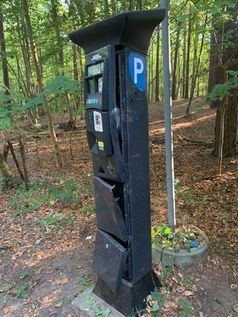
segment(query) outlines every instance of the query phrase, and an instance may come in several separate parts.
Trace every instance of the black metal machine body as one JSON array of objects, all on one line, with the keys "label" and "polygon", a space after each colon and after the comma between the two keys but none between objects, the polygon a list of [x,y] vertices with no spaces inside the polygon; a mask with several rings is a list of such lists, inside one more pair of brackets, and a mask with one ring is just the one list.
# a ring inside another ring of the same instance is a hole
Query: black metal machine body
[{"label": "black metal machine body", "polygon": [[89,147],[92,153],[97,224],[96,242],[93,261],[93,265],[98,274],[98,280],[93,292],[121,312],[126,315],[143,309],[146,297],[159,283],[152,270],[149,170],[148,133],[148,115],[146,91],[147,82],[146,77],[146,55],[153,30],[164,19],[165,11],[161,9],[156,10],[127,12],[71,33],[69,36],[72,41],[83,48],[86,54],[85,81],[85,108],[86,128]]}]

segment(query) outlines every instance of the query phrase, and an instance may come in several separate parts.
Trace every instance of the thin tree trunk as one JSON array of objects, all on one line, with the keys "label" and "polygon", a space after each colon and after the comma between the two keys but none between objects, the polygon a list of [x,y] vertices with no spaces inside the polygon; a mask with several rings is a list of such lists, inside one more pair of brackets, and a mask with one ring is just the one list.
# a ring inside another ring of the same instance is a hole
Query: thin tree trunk
[{"label": "thin tree trunk", "polygon": [[[36,74],[39,91],[43,91],[44,88],[42,76],[40,64],[37,49],[34,41],[31,22],[28,8],[28,4],[27,0],[22,0],[23,7],[26,23],[32,53]],[[61,151],[58,142],[55,130],[54,128],[51,114],[49,110],[48,101],[46,96],[44,99],[44,107],[46,112],[46,116],[48,124],[48,127],[53,146],[55,155],[56,156],[56,160],[59,167],[62,168],[63,164]]]},{"label": "thin tree trunk", "polygon": [[60,33],[60,29],[59,27],[60,23],[58,13],[58,4],[59,6],[58,0],[51,0],[51,6],[52,20],[52,24],[55,32],[57,47],[58,57],[59,73],[63,75],[64,75],[64,57],[63,44]]},{"label": "thin tree trunk", "polygon": [[105,17],[108,17],[110,14],[109,9],[109,5],[108,0],[104,0],[104,7]]},{"label": "thin tree trunk", "polygon": [[142,5],[143,7],[142,3],[142,0],[137,0],[137,3],[136,10],[142,10]]},{"label": "thin tree trunk", "polygon": [[112,13],[114,16],[117,12],[116,5],[116,0],[111,0],[111,3]]},{"label": "thin tree trunk", "polygon": [[[199,71],[201,60],[202,53],[204,44],[205,32],[202,35],[201,43],[200,48],[197,65],[195,71],[195,73],[193,75],[193,79],[191,87],[189,102],[186,111],[186,116],[189,116],[190,114],[190,109],[193,98],[196,85],[196,81],[199,73]],[[207,16],[206,16],[204,24],[204,29],[206,28],[207,20]]]},{"label": "thin tree trunk", "polygon": [[180,25],[178,25],[176,36],[175,48],[174,55],[173,71],[172,80],[172,98],[173,100],[176,99],[176,95],[177,77],[177,67],[178,57],[178,53],[180,42]]},{"label": "thin tree trunk", "polygon": [[0,48],[2,63],[3,82],[3,87],[2,87],[5,91],[6,94],[10,94],[10,83],[9,76],[7,59],[6,54],[6,50],[4,32],[4,28],[3,17],[2,6],[0,2]]},{"label": "thin tree trunk", "polygon": [[157,31],[157,38],[156,55],[156,70],[155,89],[155,100],[156,102],[159,101],[160,82],[159,69],[160,71],[160,29],[158,26]]},{"label": "thin tree trunk", "polygon": [[3,154],[0,153],[0,173],[2,177],[2,181],[4,185],[6,185],[10,182],[11,182],[14,176],[9,167],[7,163],[4,159]]},{"label": "thin tree trunk", "polygon": [[150,101],[152,104],[154,100],[154,82],[153,78],[154,70],[153,72],[154,60],[154,38],[152,39],[151,48],[151,62],[150,67],[151,75],[150,79],[151,77],[151,86],[150,84],[151,88]]},{"label": "thin tree trunk", "polygon": [[9,140],[8,143],[9,149],[12,155],[13,159],[14,162],[18,171],[19,175],[24,182],[24,175],[22,171],[19,163],[15,154],[15,152],[12,144]]},{"label": "thin tree trunk", "polygon": [[192,22],[191,24],[192,18],[191,19],[192,11],[191,6],[190,4],[189,12],[189,16],[188,31],[187,46],[187,50],[186,67],[186,73],[185,90],[185,99],[187,99],[189,95],[189,85],[190,67],[190,58],[191,40],[191,34]]},{"label": "thin tree trunk", "polygon": [[24,173],[24,179],[26,186],[26,188],[28,188],[29,180],[29,176],[26,160],[26,156],[25,147],[22,136],[20,136],[19,141],[19,146],[22,160],[22,164]]},{"label": "thin tree trunk", "polygon": [[184,98],[185,98],[185,94],[186,80],[186,29],[184,29],[183,40],[183,72],[182,70],[183,74],[183,78],[182,87],[183,85],[182,89],[182,93],[181,97]]},{"label": "thin tree trunk", "polygon": [[225,102],[222,105],[220,111],[221,111],[220,120],[220,129],[219,134],[218,157],[218,173],[221,174],[222,170],[223,154],[224,138],[224,134],[225,116],[226,109],[227,103],[226,105],[227,99],[228,98],[225,98]]}]

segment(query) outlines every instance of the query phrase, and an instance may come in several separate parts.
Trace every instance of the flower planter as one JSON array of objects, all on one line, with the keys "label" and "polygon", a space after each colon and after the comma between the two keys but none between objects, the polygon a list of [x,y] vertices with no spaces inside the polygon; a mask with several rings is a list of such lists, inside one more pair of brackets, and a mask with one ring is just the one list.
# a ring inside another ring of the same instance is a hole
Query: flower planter
[{"label": "flower planter", "polygon": [[203,238],[203,242],[196,248],[191,248],[190,251],[182,249],[178,249],[166,248],[156,241],[153,244],[152,250],[153,258],[153,262],[156,263],[161,263],[165,265],[166,265],[189,266],[200,261],[204,258],[206,257],[208,250],[208,243],[209,241],[207,235],[202,231],[198,229],[200,233]]}]

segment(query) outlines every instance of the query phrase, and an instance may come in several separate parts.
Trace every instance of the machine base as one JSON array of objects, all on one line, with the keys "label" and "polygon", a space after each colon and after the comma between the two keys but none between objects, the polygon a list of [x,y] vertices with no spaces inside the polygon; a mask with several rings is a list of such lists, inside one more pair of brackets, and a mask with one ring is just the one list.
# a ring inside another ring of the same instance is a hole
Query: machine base
[{"label": "machine base", "polygon": [[143,311],[146,307],[146,298],[154,289],[162,286],[159,280],[153,270],[146,275],[137,283],[133,285],[133,284],[124,279],[121,280],[121,284],[118,291],[114,293],[109,289],[104,281],[99,277],[93,291],[94,294],[113,307],[121,313],[126,316],[133,313],[134,314]]}]

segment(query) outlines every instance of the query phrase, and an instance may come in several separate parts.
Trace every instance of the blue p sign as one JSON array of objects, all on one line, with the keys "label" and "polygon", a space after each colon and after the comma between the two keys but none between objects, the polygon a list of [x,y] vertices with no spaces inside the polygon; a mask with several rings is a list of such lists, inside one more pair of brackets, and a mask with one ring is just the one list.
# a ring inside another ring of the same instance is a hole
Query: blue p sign
[{"label": "blue p sign", "polygon": [[128,63],[130,76],[134,84],[139,90],[144,91],[146,90],[146,59],[142,56],[139,54],[132,52],[130,54],[129,52]]}]

